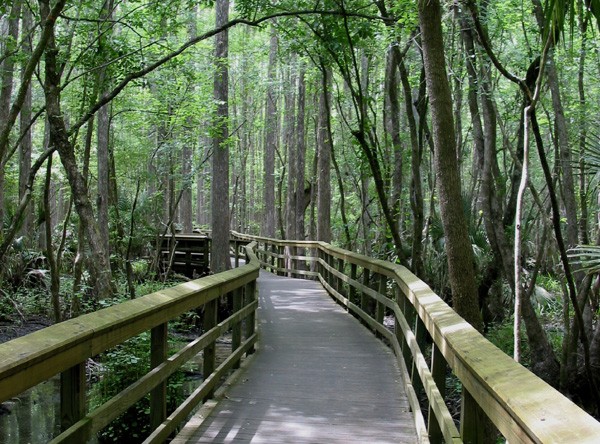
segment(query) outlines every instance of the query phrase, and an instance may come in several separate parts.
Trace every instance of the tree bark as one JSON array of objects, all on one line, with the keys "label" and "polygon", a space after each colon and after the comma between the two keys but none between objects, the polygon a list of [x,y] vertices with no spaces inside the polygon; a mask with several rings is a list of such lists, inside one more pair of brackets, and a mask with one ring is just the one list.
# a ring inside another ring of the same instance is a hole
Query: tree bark
[{"label": "tree bark", "polygon": [[[0,66],[1,70],[0,82],[0,129],[4,129],[9,122],[10,118],[9,112],[12,92],[13,88],[15,57],[9,55]],[[21,8],[22,0],[17,0],[13,2],[8,23],[8,38],[14,42],[18,42]],[[4,168],[0,168],[0,231],[2,231],[4,223],[5,199],[4,185],[5,179],[5,172]],[[5,150],[0,149],[0,165],[4,163]],[[10,48],[5,48],[9,53]]]},{"label": "tree bark", "polygon": [[275,154],[277,143],[277,101],[275,79],[276,81],[276,59],[278,47],[278,41],[276,31],[272,26],[271,31],[269,57],[269,62],[267,70],[267,96],[266,101],[265,132],[264,177],[265,175],[264,192],[264,224],[261,231],[264,236],[272,238],[275,237],[275,221],[276,217],[275,204],[275,177],[274,172],[275,158]]},{"label": "tree bark", "polygon": [[412,261],[412,269],[415,274],[420,277],[424,276],[423,252],[422,243],[424,224],[424,205],[421,174],[422,150],[419,141],[416,118],[413,106],[413,98],[408,73],[404,62],[401,58],[399,64],[400,78],[403,89],[405,105],[405,109],[409,130],[411,146],[411,168],[410,201],[413,216],[411,253]]},{"label": "tree bark", "polygon": [[[215,62],[214,85],[214,97],[216,104],[215,122],[213,122],[214,134],[212,142],[213,153],[212,158],[212,171],[211,196],[212,216],[211,221],[212,231],[211,254],[211,270],[215,273],[227,270],[231,267],[229,256],[229,234],[230,226],[229,203],[229,152],[228,139],[229,135],[228,126],[229,113],[228,108],[228,31],[224,31],[215,36]],[[215,5],[216,11],[216,28],[228,22],[229,14],[229,0],[217,0]]]},{"label": "tree bark", "polygon": [[43,201],[46,217],[45,226],[46,248],[46,257],[50,270],[51,292],[51,301],[54,317],[54,322],[58,324],[61,320],[60,299],[60,271],[57,262],[57,254],[55,257],[52,235],[52,225],[51,194],[52,156],[48,157]]},{"label": "tree bark", "polygon": [[[182,231],[185,233],[192,233],[193,229],[193,215],[192,192],[192,178],[193,148],[195,144],[193,140],[193,131],[190,129],[186,129],[186,136],[183,142],[184,144],[182,151],[182,179],[181,183],[182,189],[182,195],[180,203],[180,220],[182,224]],[[188,39],[196,38],[197,34],[197,28],[196,24],[197,14],[197,6],[194,6],[190,12],[188,28]],[[195,95],[195,84],[190,86],[192,96]],[[191,117],[187,119],[187,124],[191,129],[192,123]]]},{"label": "tree bark", "polygon": [[390,205],[393,218],[396,223],[395,230],[401,231],[400,222],[401,200],[403,188],[403,149],[400,134],[400,106],[398,94],[399,81],[398,74],[400,59],[400,55],[396,45],[388,47],[387,55],[384,88],[385,86],[385,104],[386,114],[385,123],[386,131],[391,142],[393,157],[392,190],[391,194]]},{"label": "tree bark", "polygon": [[446,248],[450,285],[452,290],[453,306],[457,313],[478,330],[482,329],[481,317],[479,313],[472,249],[468,234],[467,223],[463,212],[460,179],[456,154],[452,101],[447,75],[441,23],[441,9],[439,0],[419,0],[419,20],[422,36],[423,55],[427,86],[429,92],[435,151],[435,164],[438,186],[441,215],[446,239]]},{"label": "tree bark", "polygon": [[331,243],[331,158],[332,144],[330,126],[330,113],[332,74],[331,69],[327,67],[321,61],[321,67],[322,83],[319,102],[318,124],[317,133],[318,139],[317,143],[318,157],[318,174],[317,179],[318,183],[317,198],[317,240]]},{"label": "tree bark", "polygon": [[[27,192],[28,181],[31,170],[32,154],[32,129],[30,126],[32,118],[32,98],[31,85],[29,84],[26,89],[24,100],[20,115],[20,131],[22,135],[19,154],[19,201],[23,200]],[[34,211],[29,211],[24,214],[21,226],[20,235],[29,237],[31,242],[33,242],[33,222]],[[23,13],[22,27],[25,35],[32,25],[32,20],[30,8],[24,8]],[[23,50],[30,58],[32,50],[31,39],[27,36],[25,36],[22,44]],[[23,60],[21,68],[21,82],[23,82],[27,63]]]},{"label": "tree bark", "polygon": [[285,207],[286,205],[286,238],[293,240],[297,239],[296,226],[296,204],[295,193],[297,178],[297,162],[296,155],[297,151],[296,136],[296,95],[296,77],[294,64],[296,56],[292,54],[288,76],[288,89],[285,95],[285,113],[283,129],[284,143],[286,147],[287,155],[287,188]]},{"label": "tree bark", "polygon": [[[110,174],[109,157],[110,119],[111,107],[110,102],[98,110],[97,117],[97,196],[96,209],[98,217],[98,223],[103,249],[110,252],[109,237],[110,232],[109,225],[109,178]],[[112,17],[113,0],[105,0],[99,15],[99,19],[102,23],[99,29],[100,34],[98,37],[98,54],[101,61],[104,55],[105,49],[110,43],[108,40],[112,32],[112,26],[109,31],[105,29]],[[99,69],[98,76],[97,76],[98,88],[102,95],[110,91],[110,81],[106,77],[106,65]]]},{"label": "tree bark", "polygon": [[[94,260],[90,262],[93,274],[96,278],[95,287],[96,297],[102,299],[109,297],[113,291],[108,252],[103,247],[98,227],[96,222],[85,179],[78,168],[73,147],[68,137],[64,117],[60,103],[60,78],[57,59],[58,51],[55,45],[54,36],[54,29],[53,27],[45,51],[45,74],[44,89],[50,136],[50,146],[55,146],[60,156],[71,190],[77,212],[84,230],[87,236],[91,251]],[[49,9],[47,1],[40,0],[40,7],[43,17],[48,17]]]},{"label": "tree bark", "polygon": [[305,118],[306,84],[305,79],[306,69],[303,63],[301,62],[299,74],[298,83],[297,126],[296,131],[297,153],[296,162],[296,185],[295,194],[296,200],[295,204],[296,220],[296,231],[298,240],[305,240],[305,177],[306,149],[305,126]]}]

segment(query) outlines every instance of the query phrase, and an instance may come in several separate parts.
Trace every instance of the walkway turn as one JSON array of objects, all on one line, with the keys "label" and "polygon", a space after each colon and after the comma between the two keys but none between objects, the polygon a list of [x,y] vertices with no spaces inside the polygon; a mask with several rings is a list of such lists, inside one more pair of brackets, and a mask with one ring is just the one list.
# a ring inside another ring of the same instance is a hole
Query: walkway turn
[{"label": "walkway turn", "polygon": [[415,428],[406,397],[402,392],[401,376],[392,352],[330,298],[319,283],[312,281],[279,277],[262,271],[258,281],[260,305],[259,313],[260,341],[254,360],[227,395],[206,419],[196,426],[193,419],[173,442],[182,443],[417,443]]}]

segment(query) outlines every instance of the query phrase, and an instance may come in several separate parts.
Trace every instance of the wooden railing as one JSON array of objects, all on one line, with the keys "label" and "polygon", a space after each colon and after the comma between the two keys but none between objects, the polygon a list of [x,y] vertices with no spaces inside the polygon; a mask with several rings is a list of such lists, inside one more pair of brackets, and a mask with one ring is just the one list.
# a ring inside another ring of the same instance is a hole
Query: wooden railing
[{"label": "wooden railing", "polygon": [[[402,266],[371,258],[319,242],[280,241],[236,234],[239,240],[256,241],[261,266],[279,275],[318,279],[334,298],[390,344],[396,354],[421,441],[456,443],[474,443],[491,442],[487,417],[510,443],[600,443],[600,423],[561,394],[494,346],[458,315],[422,281]],[[447,407],[445,398],[448,369],[458,378],[463,388],[458,428]],[[395,325],[393,331],[383,324],[384,316],[391,316]]]},{"label": "wooden railing", "polygon": [[[61,433],[52,442],[84,443],[140,399],[150,393],[150,418],[153,431],[145,443],[163,442],[201,401],[210,396],[228,370],[238,366],[244,354],[253,352],[257,337],[255,330],[255,315],[258,304],[255,293],[259,266],[252,244],[245,248],[246,264],[235,269],[186,283],[66,321],[0,345],[0,403],[60,373],[61,379]],[[104,404],[90,412],[86,412],[86,379],[85,366],[87,360],[145,331],[151,331],[150,372]],[[203,351],[203,382],[172,414],[166,416],[166,379],[200,351]],[[167,356],[167,323],[186,312],[204,306],[203,325],[205,333],[171,356]],[[215,369],[215,346],[217,338],[232,329],[232,353]],[[217,306],[219,297],[232,295],[234,314],[217,324]]]}]

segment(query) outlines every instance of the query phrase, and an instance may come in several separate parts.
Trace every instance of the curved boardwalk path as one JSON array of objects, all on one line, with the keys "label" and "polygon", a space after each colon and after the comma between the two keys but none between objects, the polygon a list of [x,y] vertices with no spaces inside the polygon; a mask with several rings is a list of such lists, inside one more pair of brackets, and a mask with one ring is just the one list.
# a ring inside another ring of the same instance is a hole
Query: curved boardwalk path
[{"label": "curved boardwalk path", "polygon": [[312,281],[278,277],[262,271],[259,281],[259,299],[260,345],[250,365],[206,419],[193,418],[173,443],[413,443],[417,442],[415,428],[406,397],[401,391],[401,376],[392,352],[330,298],[319,283]]}]

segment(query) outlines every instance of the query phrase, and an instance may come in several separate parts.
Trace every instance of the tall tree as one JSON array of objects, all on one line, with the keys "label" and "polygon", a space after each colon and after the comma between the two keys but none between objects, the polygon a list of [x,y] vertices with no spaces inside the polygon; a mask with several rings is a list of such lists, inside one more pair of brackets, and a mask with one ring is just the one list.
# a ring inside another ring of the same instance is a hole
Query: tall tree
[{"label": "tall tree", "polygon": [[[212,171],[211,194],[212,217],[211,270],[216,273],[230,268],[229,247],[230,216],[229,209],[229,186],[228,105],[228,32],[226,29],[215,36],[215,62],[214,85],[214,98],[216,105],[215,119],[213,123],[212,156]],[[215,5],[216,9],[216,25],[217,29],[229,21],[229,0],[217,0]]]},{"label": "tall tree", "polygon": [[305,211],[306,207],[305,188],[306,139],[305,134],[306,95],[306,66],[301,60],[298,81],[298,95],[296,134],[297,149],[296,184],[295,194],[296,200],[296,229],[297,239],[304,240],[305,236]]},{"label": "tall tree", "polygon": [[[113,290],[108,251],[103,248],[98,226],[94,216],[93,208],[89,198],[87,184],[77,165],[74,148],[69,138],[64,116],[61,105],[61,93],[60,82],[61,74],[58,61],[58,51],[54,36],[54,27],[51,25],[45,53],[45,69],[44,90],[49,129],[50,146],[55,148],[58,152],[70,185],[75,207],[80,218],[80,222],[84,227],[94,260],[90,262],[96,285],[96,294],[98,298],[106,298],[110,296]],[[49,2],[45,0],[40,0],[40,10],[46,22],[55,20],[55,16],[50,13]]]},{"label": "tall tree", "polygon": [[269,56],[269,62],[267,72],[267,88],[265,126],[264,174],[265,178],[264,187],[264,223],[262,231],[263,235],[271,238],[275,236],[275,222],[276,218],[275,205],[275,153],[277,146],[277,135],[278,123],[277,114],[276,75],[276,69],[275,69],[278,46],[278,39],[274,25],[271,29]]},{"label": "tall tree", "polygon": [[478,329],[483,329],[478,305],[477,290],[473,265],[473,253],[468,234],[467,223],[463,210],[460,178],[456,150],[456,142],[451,93],[447,75],[441,16],[441,8],[439,0],[419,0],[419,22],[422,34],[423,60],[426,76],[427,88],[429,92],[435,151],[435,167],[438,180],[438,189],[441,215],[446,241],[446,252],[453,305],[458,314]]},{"label": "tall tree", "polygon": [[327,242],[331,242],[331,156],[332,151],[331,128],[331,100],[332,74],[331,68],[327,67],[322,59],[321,61],[321,88],[319,98],[319,105],[317,135],[318,164],[317,168],[318,172],[317,197],[317,240]]},{"label": "tall tree", "polygon": [[[194,139],[195,132],[193,130],[192,118],[190,115],[186,120],[187,127],[184,131],[184,136],[182,154],[182,193],[180,205],[180,219],[184,233],[191,233],[193,229],[192,180],[193,148],[195,146]],[[189,15],[188,32],[188,37],[190,40],[197,37],[197,15],[198,9],[195,5],[191,10]],[[195,96],[195,87],[192,83],[190,87],[191,96]]]},{"label": "tall tree", "polygon": [[[109,251],[109,194],[109,178],[110,174],[109,161],[110,123],[111,104],[109,103],[99,109],[97,115],[97,202],[96,206],[98,217],[99,230],[103,247],[107,251]],[[102,59],[110,45],[109,39],[112,32],[112,24],[113,0],[105,0],[102,5],[99,16],[100,24],[98,31],[98,53]],[[97,82],[99,91],[104,94],[110,91],[110,81],[107,77],[107,69],[106,65],[102,64],[98,74]]]},{"label": "tall tree", "polygon": [[[15,58],[14,53],[16,48],[19,36],[19,28],[22,0],[17,0],[13,2],[8,21],[8,33],[7,46],[4,50],[7,56],[0,65],[1,70],[0,75],[0,129],[3,130],[8,125],[10,117],[9,115],[11,98],[13,89]],[[5,203],[4,190],[5,172],[4,168],[0,168],[0,230],[3,230],[4,220]],[[5,150],[0,149],[0,165],[4,163]]]},{"label": "tall tree", "polygon": [[297,149],[296,140],[297,136],[296,129],[296,82],[297,78],[294,63],[297,55],[293,54],[287,75],[288,79],[288,88],[285,94],[284,102],[285,106],[285,114],[283,126],[283,137],[287,155],[287,176],[286,213],[286,239],[297,239],[296,226],[296,203],[295,194],[297,178]]},{"label": "tall tree", "polygon": [[[28,84],[20,116],[20,130],[22,137],[19,154],[19,202],[23,199],[27,192],[28,181],[31,170],[32,142],[32,131],[30,125],[32,125],[32,95],[31,84]],[[32,15],[29,8],[24,8],[22,23],[23,35],[22,44],[23,50],[27,57],[24,57],[21,66],[21,74],[23,83],[23,78],[26,73],[27,61],[31,55],[32,49],[31,38],[29,34],[29,30],[32,25]],[[31,236],[33,225],[33,212],[29,211],[24,214],[20,232],[21,236]]]}]

